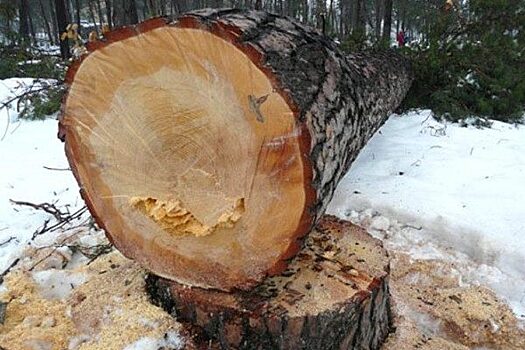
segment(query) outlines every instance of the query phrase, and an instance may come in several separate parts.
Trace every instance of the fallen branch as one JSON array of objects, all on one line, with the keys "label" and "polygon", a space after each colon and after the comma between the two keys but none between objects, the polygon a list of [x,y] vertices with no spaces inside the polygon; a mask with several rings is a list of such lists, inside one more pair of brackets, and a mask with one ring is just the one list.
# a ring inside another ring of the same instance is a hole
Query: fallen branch
[{"label": "fallen branch", "polygon": [[50,219],[45,220],[43,225],[40,229],[36,230],[33,234],[32,239],[34,239],[38,236],[47,232],[51,232],[63,227],[65,224],[69,223],[74,220],[79,218],[87,211],[87,207],[83,207],[71,214],[68,209],[67,212],[65,212],[57,208],[55,204],[43,203],[37,204],[25,201],[18,201],[10,199],[10,202],[16,205],[25,206],[31,207],[36,210],[41,210],[47,213],[52,215],[57,221],[57,223],[50,226],[48,226]]},{"label": "fallen branch", "polygon": [[42,87],[41,83],[43,82],[37,79],[33,81],[33,83],[25,90],[21,94],[16,94],[11,98],[6,101],[0,102],[0,109],[5,108],[9,108],[9,105],[18,99],[17,106],[17,110],[19,112],[20,100],[30,96],[35,93],[42,92],[54,87],[58,87],[62,85],[62,83],[58,82],[51,84],[46,83]]},{"label": "fallen branch", "polygon": [[20,258],[16,258],[8,267],[7,269],[3,271],[0,275],[0,284],[2,284],[5,276],[9,273],[12,268],[20,261]]},{"label": "fallen branch", "polygon": [[7,124],[5,128],[4,132],[0,140],[1,142],[5,137],[9,129],[10,125],[9,109],[11,104],[16,101],[16,111],[21,113],[21,104],[23,103],[27,105],[27,101],[29,101],[35,96],[40,93],[56,88],[58,88],[64,84],[60,81],[52,83],[35,79],[29,87],[18,86],[24,88],[23,92],[17,94],[15,93],[13,97],[9,98],[5,101],[0,101],[0,110],[5,108],[7,112]]},{"label": "fallen branch", "polygon": [[47,170],[62,171],[71,171],[71,169],[69,168],[56,168],[44,166],[42,167]]},{"label": "fallen branch", "polygon": [[0,242],[0,247],[5,245],[11,242],[11,241],[15,239],[14,235],[13,237],[12,235],[10,238],[5,241],[1,243]]},{"label": "fallen branch", "polygon": [[66,224],[72,221],[72,220],[80,218],[87,210],[87,207],[83,206],[85,207],[83,207],[72,214],[65,217],[62,220],[55,224],[48,227],[47,227],[46,223],[43,228],[37,231],[33,234],[33,239],[37,236],[43,234],[47,232],[52,232],[57,230],[61,228]]},{"label": "fallen branch", "polygon": [[13,204],[23,206],[28,206],[36,210],[42,210],[54,216],[57,221],[62,221],[66,213],[64,213],[53,204],[47,203],[35,204],[30,202],[22,201],[18,201],[10,199],[9,201]]}]

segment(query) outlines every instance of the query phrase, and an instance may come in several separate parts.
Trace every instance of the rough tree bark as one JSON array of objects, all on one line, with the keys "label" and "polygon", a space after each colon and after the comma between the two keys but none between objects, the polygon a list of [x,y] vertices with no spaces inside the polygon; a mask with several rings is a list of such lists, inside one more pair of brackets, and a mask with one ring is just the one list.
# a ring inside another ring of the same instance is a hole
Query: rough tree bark
[{"label": "rough tree bark", "polygon": [[392,19],[392,15],[393,1],[391,0],[385,0],[384,3],[384,17],[383,36],[382,40],[384,41],[388,48],[390,45],[391,37]]},{"label": "rough tree bark", "polygon": [[100,33],[99,26],[97,25],[97,21],[95,15],[95,11],[94,7],[93,0],[88,0],[88,8],[89,14],[95,30],[98,33]]},{"label": "rough tree bark", "polygon": [[104,23],[106,23],[106,21],[104,19],[102,7],[100,0],[96,0],[95,2],[95,6],[96,8],[99,21],[101,28],[103,27]]},{"label": "rough tree bark", "polygon": [[58,36],[58,40],[60,43],[60,50],[62,59],[68,59],[71,55],[70,56],[69,45],[67,39],[62,41],[60,37],[63,32],[65,32],[68,24],[67,14],[65,2],[64,0],[54,0],[55,7],[55,11]]},{"label": "rough tree bark", "polygon": [[40,11],[44,25],[45,30],[48,37],[49,42],[53,45],[55,44],[55,38],[52,33],[51,28],[51,27],[48,16],[45,8],[42,2],[42,0],[38,0]]},{"label": "rough tree bark", "polygon": [[29,43],[30,39],[29,34],[30,29],[29,28],[29,23],[28,19],[29,13],[28,1],[26,0],[19,0],[19,30],[20,38],[23,42],[28,43]]},{"label": "rough tree bark", "polygon": [[79,34],[82,34],[81,21],[81,16],[80,14],[82,5],[82,1],[80,0],[75,0],[75,7],[74,5],[75,13],[75,24],[76,22],[78,26],[78,30],[77,28]]},{"label": "rough tree bark", "polygon": [[37,41],[36,40],[35,27],[33,23],[33,17],[31,11],[31,7],[28,7],[27,19],[28,21],[30,33],[32,41],[32,42],[36,44]]},{"label": "rough tree bark", "polygon": [[366,34],[366,8],[364,0],[353,0],[353,5],[351,14],[352,16],[352,34],[358,36],[364,37]]},{"label": "rough tree bark", "polygon": [[134,24],[138,23],[138,14],[135,0],[113,0],[113,21],[112,21],[115,26],[121,26]]},{"label": "rough tree bark", "polygon": [[112,11],[112,7],[111,0],[105,0],[105,4],[106,16],[109,29],[111,29],[113,28],[113,24],[112,17],[113,19]]},{"label": "rough tree bark", "polygon": [[184,15],[173,23],[163,18],[107,33],[105,41],[89,44],[90,54],[69,69],[66,81],[70,88],[61,114],[60,131],[71,167],[82,188],[82,194],[97,221],[117,247],[127,256],[135,259],[157,274],[185,284],[224,290],[251,289],[267,275],[279,274],[301,247],[301,239],[323,214],[338,183],[367,141],[400,103],[412,81],[407,63],[393,52],[343,55],[333,42],[312,29],[290,20],[262,12],[231,10],[203,10]]},{"label": "rough tree bark", "polygon": [[320,349],[378,349],[389,332],[392,321],[388,284],[389,258],[379,241],[373,238],[362,229],[332,216],[324,216],[318,225],[305,240],[305,246],[281,275],[268,278],[253,291],[229,293],[189,287],[151,275],[147,278],[146,287],[154,303],[161,306],[180,321],[203,330],[205,336],[199,341],[207,345],[211,339],[219,349]]},{"label": "rough tree bark", "polygon": [[383,8],[384,0],[375,0],[375,32],[376,40],[379,41],[381,40],[381,26],[383,19],[384,15],[383,14]]}]

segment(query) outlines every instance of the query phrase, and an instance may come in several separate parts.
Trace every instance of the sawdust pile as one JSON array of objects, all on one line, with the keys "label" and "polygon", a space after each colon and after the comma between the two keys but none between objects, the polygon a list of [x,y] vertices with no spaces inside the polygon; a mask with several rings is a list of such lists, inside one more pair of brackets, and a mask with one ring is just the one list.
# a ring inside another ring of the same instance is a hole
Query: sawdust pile
[{"label": "sawdust pile", "polygon": [[[119,252],[113,252],[98,259],[88,265],[83,264],[78,268],[70,270],[46,270],[38,272],[19,270],[11,273],[4,279],[7,292],[2,295],[1,300],[8,303],[4,322],[0,327],[0,347],[9,350],[45,350],[64,349],[93,350],[97,349],[120,350],[142,339],[163,339],[174,334],[178,336],[167,349],[184,348],[190,347],[189,343],[184,345],[185,339],[182,326],[169,315],[149,302],[144,289],[145,272],[136,264],[126,259]],[[60,276],[62,282],[54,281],[50,276],[40,285],[35,277],[43,274],[64,273],[64,271],[77,282],[69,285],[63,284],[64,276]]]},{"label": "sawdust pile", "polygon": [[391,291],[395,302],[396,320],[396,332],[391,334],[383,349],[421,349],[428,350],[485,348],[486,349],[525,349],[525,330],[508,306],[489,289],[478,286],[461,285],[459,276],[454,271],[454,266],[449,262],[438,260],[423,260],[411,259],[408,255],[394,252],[391,267]]}]

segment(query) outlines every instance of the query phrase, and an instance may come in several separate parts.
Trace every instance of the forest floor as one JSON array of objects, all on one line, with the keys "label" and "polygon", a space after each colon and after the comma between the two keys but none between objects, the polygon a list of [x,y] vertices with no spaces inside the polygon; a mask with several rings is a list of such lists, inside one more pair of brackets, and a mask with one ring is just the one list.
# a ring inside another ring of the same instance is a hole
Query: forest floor
[{"label": "forest floor", "polygon": [[[391,286],[396,314],[395,331],[389,338],[383,349],[525,349],[525,343],[525,219],[525,185],[525,127],[494,122],[490,129],[436,122],[428,110],[399,115],[393,115],[365,148],[339,186],[328,212],[366,228],[373,235],[383,241],[391,256]],[[14,103],[11,110],[0,110],[0,123],[5,122],[7,128],[0,144],[0,274],[14,266],[4,277],[0,289],[0,347],[8,350],[33,349],[177,349],[191,346],[183,327],[162,310],[150,304],[144,290],[145,271],[113,249],[86,211],[64,155],[62,143],[56,138],[57,122],[52,118],[41,121],[19,121]],[[0,80],[0,102],[20,88],[20,79]]]}]

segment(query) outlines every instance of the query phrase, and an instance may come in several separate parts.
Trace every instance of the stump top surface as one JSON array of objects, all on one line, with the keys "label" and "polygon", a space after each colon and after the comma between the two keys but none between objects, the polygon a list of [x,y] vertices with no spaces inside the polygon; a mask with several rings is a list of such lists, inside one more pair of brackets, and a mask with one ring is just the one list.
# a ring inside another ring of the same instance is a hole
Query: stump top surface
[{"label": "stump top surface", "polygon": [[241,291],[230,293],[189,287],[170,281],[162,281],[169,286],[171,293],[182,302],[186,301],[199,306],[206,312],[222,311],[228,309],[237,312],[253,314],[268,313],[276,316],[303,317],[307,315],[317,315],[328,310],[337,311],[339,303],[342,307],[353,300],[366,298],[373,289],[389,274],[389,258],[380,241],[371,237],[364,229],[331,216],[324,216],[318,225],[306,238],[303,249],[290,263],[288,268],[280,275],[266,278],[258,287],[248,292]]}]

